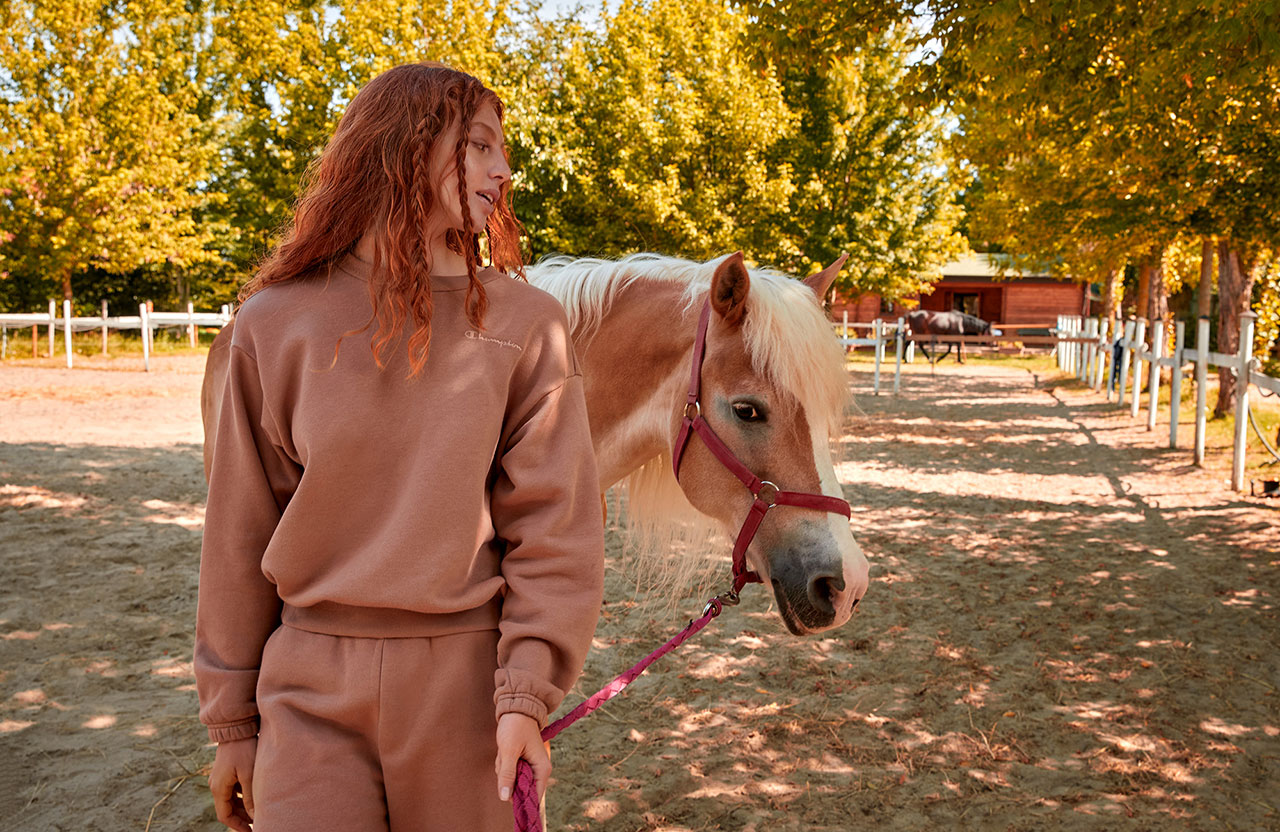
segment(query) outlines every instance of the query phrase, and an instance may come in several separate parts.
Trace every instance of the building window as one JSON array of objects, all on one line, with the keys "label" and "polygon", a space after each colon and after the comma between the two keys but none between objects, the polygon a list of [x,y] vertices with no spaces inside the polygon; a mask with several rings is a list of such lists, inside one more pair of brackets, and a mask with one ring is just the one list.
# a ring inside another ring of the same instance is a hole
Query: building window
[{"label": "building window", "polygon": [[976,293],[957,293],[953,295],[952,309],[961,312],[978,317],[980,310],[980,294]]}]

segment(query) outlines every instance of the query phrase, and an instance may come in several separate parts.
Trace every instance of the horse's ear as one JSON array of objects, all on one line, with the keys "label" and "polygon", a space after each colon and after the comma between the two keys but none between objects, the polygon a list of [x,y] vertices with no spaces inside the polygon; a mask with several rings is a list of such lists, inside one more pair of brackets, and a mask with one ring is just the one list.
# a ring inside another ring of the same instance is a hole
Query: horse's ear
[{"label": "horse's ear", "polygon": [[735,327],[741,325],[746,315],[746,304],[750,283],[749,275],[744,263],[743,254],[739,251],[723,260],[716,269],[711,282],[710,299],[713,310],[728,324]]},{"label": "horse's ear", "polygon": [[836,278],[841,268],[848,258],[848,253],[842,253],[833,263],[821,271],[805,278],[803,282],[810,287],[821,301]]}]

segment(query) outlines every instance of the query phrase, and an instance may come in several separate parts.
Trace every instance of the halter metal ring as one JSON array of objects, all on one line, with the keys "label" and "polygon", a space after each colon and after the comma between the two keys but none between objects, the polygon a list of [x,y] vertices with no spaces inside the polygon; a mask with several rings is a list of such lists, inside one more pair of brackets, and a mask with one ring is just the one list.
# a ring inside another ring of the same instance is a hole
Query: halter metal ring
[{"label": "halter metal ring", "polygon": [[684,417],[690,421],[695,421],[700,415],[700,402],[695,400],[694,402],[686,403],[684,411]]},{"label": "halter metal ring", "polygon": [[757,499],[765,503],[767,507],[771,508],[777,505],[776,501],[777,495],[780,490],[778,486],[769,481],[763,481],[760,486],[755,495]]}]

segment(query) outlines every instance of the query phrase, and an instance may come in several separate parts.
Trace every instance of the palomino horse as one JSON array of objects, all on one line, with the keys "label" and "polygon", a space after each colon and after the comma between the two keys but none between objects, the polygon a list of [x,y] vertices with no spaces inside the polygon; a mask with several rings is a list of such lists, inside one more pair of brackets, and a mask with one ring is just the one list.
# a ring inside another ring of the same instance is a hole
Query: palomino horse
[{"label": "palomino horse", "polygon": [[[580,363],[602,491],[628,480],[628,521],[662,533],[682,517],[666,513],[672,506],[692,507],[733,536],[742,525],[755,499],[701,441],[690,441],[683,455],[678,480],[671,467],[671,453],[684,413],[698,315],[708,298],[713,312],[702,370],[702,416],[749,470],[785,490],[843,497],[831,460],[828,436],[840,426],[848,394],[842,354],[818,301],[834,279],[839,263],[801,282],[769,271],[747,271],[739,254],[703,263],[645,254],[617,260],[551,258],[529,269],[530,282],[556,296],[567,310]],[[845,623],[868,586],[868,565],[843,515],[781,505],[769,512],[747,551],[747,562],[773,590],[783,622],[794,635],[824,631]],[[228,326],[216,339],[209,355],[202,395],[207,473],[231,330]]]}]

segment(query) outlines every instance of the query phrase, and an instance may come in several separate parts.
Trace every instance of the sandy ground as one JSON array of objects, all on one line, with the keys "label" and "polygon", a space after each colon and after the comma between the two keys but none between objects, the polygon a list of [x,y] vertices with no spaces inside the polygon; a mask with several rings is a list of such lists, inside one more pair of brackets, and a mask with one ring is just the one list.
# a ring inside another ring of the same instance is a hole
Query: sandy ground
[{"label": "sandy ground", "polygon": [[[854,528],[873,563],[873,585],[855,620],[839,631],[803,640],[786,634],[761,588],[617,701],[557,739],[549,827],[568,830],[1125,829],[1280,829],[1280,639],[1276,608],[1280,544],[1274,507],[1229,493],[1220,475],[1189,468],[1186,452],[1157,451],[1154,437],[1094,395],[1014,368],[944,365],[912,368],[899,398],[865,396],[840,445],[840,474],[855,510]],[[197,721],[190,658],[203,499],[198,408],[200,361],[191,357],[163,360],[157,373],[0,366],[0,830],[216,830],[204,776],[213,754]],[[698,611],[697,599],[669,617],[635,596],[616,535],[611,535],[607,602],[582,689],[588,693]],[[867,374],[855,371],[850,383],[864,390]]]}]

